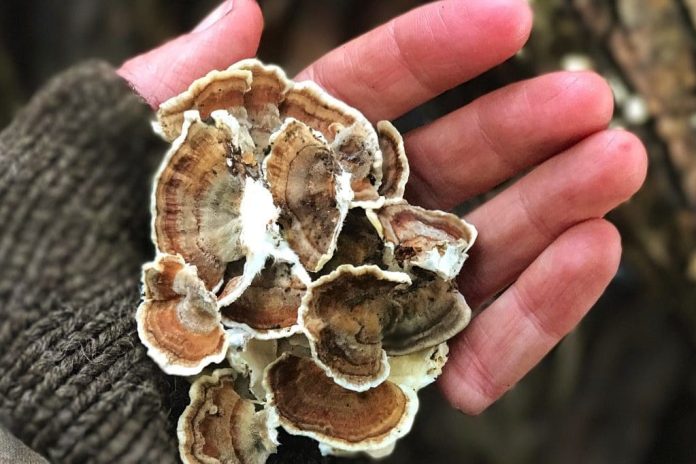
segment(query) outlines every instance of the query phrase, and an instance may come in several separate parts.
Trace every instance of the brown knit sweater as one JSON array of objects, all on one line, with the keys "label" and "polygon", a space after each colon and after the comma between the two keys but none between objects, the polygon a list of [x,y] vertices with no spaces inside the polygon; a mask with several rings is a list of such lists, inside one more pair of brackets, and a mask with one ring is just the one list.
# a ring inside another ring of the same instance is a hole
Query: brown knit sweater
[{"label": "brown knit sweater", "polygon": [[[183,379],[165,376],[147,356],[136,334],[134,314],[139,298],[139,268],[154,252],[149,240],[149,193],[151,177],[166,147],[150,133],[150,111],[127,87],[108,64],[93,62],[74,68],[53,79],[0,135],[0,424],[51,462],[178,462],[175,423],[188,400],[188,383]],[[323,462],[314,448],[301,440],[292,440],[296,446],[285,446],[274,462]]]}]

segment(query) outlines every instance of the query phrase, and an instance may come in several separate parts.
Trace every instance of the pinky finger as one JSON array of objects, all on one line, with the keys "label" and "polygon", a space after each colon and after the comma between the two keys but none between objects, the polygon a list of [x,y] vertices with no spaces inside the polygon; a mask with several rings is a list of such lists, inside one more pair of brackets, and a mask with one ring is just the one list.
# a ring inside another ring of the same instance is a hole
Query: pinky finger
[{"label": "pinky finger", "polygon": [[618,267],[621,252],[620,237],[614,226],[602,219],[594,219],[576,225],[557,238],[492,305],[475,318],[467,329],[450,343],[451,355],[439,384],[445,396],[455,407],[469,414],[479,414],[520,380],[531,369],[570,331],[575,327],[601,295],[615,274]]}]

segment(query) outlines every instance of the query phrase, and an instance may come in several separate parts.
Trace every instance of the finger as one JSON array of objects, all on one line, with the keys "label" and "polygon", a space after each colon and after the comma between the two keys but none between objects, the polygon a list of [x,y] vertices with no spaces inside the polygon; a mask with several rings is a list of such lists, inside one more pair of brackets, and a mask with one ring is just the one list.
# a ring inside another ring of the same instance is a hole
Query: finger
[{"label": "finger", "polygon": [[449,209],[467,199],[491,188],[568,147],[587,136],[608,127],[613,111],[613,95],[606,81],[597,74],[586,72],[558,72],[510,85],[480,98],[466,106],[406,135],[405,142],[412,173],[407,192],[410,200],[429,208]]},{"label": "finger", "polygon": [[241,59],[255,55],[263,27],[263,20],[260,8],[254,0],[227,0],[191,32],[168,42],[148,52],[126,61],[117,72],[155,109],[162,102],[186,89],[193,81],[214,69],[223,69]]},{"label": "finger", "polygon": [[402,15],[333,51],[321,58],[299,74],[297,78],[314,80],[335,96],[360,109],[371,120],[392,119],[422,103],[504,61],[518,51],[527,40],[531,27],[531,10],[526,0],[487,0],[483,1],[441,1],[428,4]]},{"label": "finger", "polygon": [[479,236],[459,279],[460,289],[474,308],[511,282],[550,244],[569,227],[588,219],[601,217],[634,194],[644,182],[647,166],[647,155],[641,141],[631,133],[621,130],[612,130],[595,134],[561,154],[545,162],[500,194],[477,209],[466,218],[479,228]]},{"label": "finger", "polygon": [[473,320],[469,327],[450,343],[450,359],[439,382],[444,395],[455,407],[469,414],[478,414],[513,386],[551,350],[582,318],[603,292],[617,270],[621,252],[620,237],[615,228],[604,220],[594,219],[575,226],[562,235],[538,257],[516,282],[489,307]]}]

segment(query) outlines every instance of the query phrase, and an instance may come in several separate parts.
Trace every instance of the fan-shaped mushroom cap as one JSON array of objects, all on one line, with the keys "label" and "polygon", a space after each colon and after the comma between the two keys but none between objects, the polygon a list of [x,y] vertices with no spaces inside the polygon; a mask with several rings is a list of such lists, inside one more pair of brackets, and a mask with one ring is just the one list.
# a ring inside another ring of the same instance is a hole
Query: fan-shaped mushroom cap
[{"label": "fan-shaped mushroom cap", "polygon": [[428,210],[402,202],[402,203],[386,205],[375,211],[368,210],[366,214],[386,243],[385,262],[395,262],[402,269],[409,270],[414,266],[437,273],[444,279],[451,280],[458,274],[467,256],[466,251],[471,247],[477,235],[476,229],[470,224],[454,215],[440,211]]},{"label": "fan-shaped mushroom cap", "polygon": [[239,210],[247,174],[256,175],[257,167],[252,156],[249,164],[245,164],[242,146],[249,147],[248,142],[236,144],[241,139],[237,128],[231,127],[224,113],[214,113],[215,126],[202,122],[198,113],[187,113],[182,133],[166,156],[156,177],[152,203],[153,227],[153,240],[158,249],[165,253],[182,255],[186,262],[195,265],[201,278],[209,289],[217,285],[222,277],[226,263],[244,257],[244,251],[238,242],[242,226]]},{"label": "fan-shaped mushroom cap", "polygon": [[[369,122],[359,111],[332,97],[312,81],[298,82],[288,91],[281,107],[281,116],[300,120],[313,129],[319,131],[331,145],[343,169],[352,174],[351,183],[356,202],[374,202],[380,198],[377,192],[382,176],[382,158],[376,133]],[[372,205],[367,203],[362,206]]]},{"label": "fan-shaped mushroom cap", "polygon": [[264,269],[254,279],[246,290],[234,301],[221,309],[223,323],[227,326],[240,326],[252,333],[258,338],[284,338],[300,329],[297,325],[298,311],[303,296],[307,288],[305,282],[296,274],[295,267],[291,264],[279,261],[275,262],[268,260]]},{"label": "fan-shaped mushroom cap", "polygon": [[340,230],[352,197],[352,193],[348,184],[349,175],[342,171],[325,142],[305,124],[295,119],[288,119],[280,130],[271,137],[272,149],[264,164],[265,175],[275,203],[282,210],[278,222],[283,230],[283,235],[292,249],[296,251],[304,267],[311,272],[318,271],[332,256]]},{"label": "fan-shaped mushroom cap", "polygon": [[244,106],[247,111],[248,123],[250,127],[250,131],[257,148],[257,154],[262,157],[265,149],[269,144],[269,136],[282,125],[282,120],[279,113],[279,108],[284,99],[287,92],[292,86],[292,81],[288,80],[282,69],[276,66],[263,64],[255,59],[246,59],[235,64],[229,69],[238,69],[250,71],[253,75],[249,90],[244,95]]},{"label": "fan-shaped mushroom cap", "polygon": [[256,145],[255,153],[259,162],[263,157],[263,152],[268,144],[269,136],[279,128],[285,118],[298,119],[324,135],[342,168],[351,174],[351,185],[355,193],[355,205],[378,207],[383,200],[378,192],[382,176],[382,158],[376,132],[366,118],[357,110],[334,98],[313,82],[295,83],[287,79],[283,71],[275,66],[265,65],[256,59],[247,59],[233,65],[225,71],[214,71],[193,83],[187,91],[163,103],[158,112],[158,129],[168,141],[173,141],[180,133],[186,110],[198,110],[204,120],[215,110],[225,110],[239,118],[243,126],[247,127]]},{"label": "fan-shaped mushroom cap", "polygon": [[383,159],[382,168],[383,175],[381,184],[379,188],[379,194],[385,197],[388,203],[397,201],[403,198],[405,187],[409,176],[410,170],[404,147],[402,136],[394,126],[388,121],[380,121],[377,125],[377,131],[379,140],[379,144]]},{"label": "fan-shaped mushroom cap", "polygon": [[335,271],[319,279],[311,285],[303,300],[300,310],[300,324],[309,341],[313,356],[338,385],[357,391],[362,391],[380,384],[390,373],[385,354],[402,355],[440,344],[462,330],[469,323],[471,311],[454,284],[426,271],[418,271],[412,280],[406,273],[383,271],[376,266],[369,265],[357,267],[342,265]]},{"label": "fan-shaped mushroom cap", "polygon": [[269,428],[266,411],[255,412],[254,403],[241,398],[234,390],[235,372],[231,369],[215,370],[210,376],[205,375],[198,378],[190,388],[190,402],[178,422],[179,451],[183,462],[189,464],[215,463],[226,464],[255,464],[265,462],[269,455],[276,451],[277,442],[275,428]]},{"label": "fan-shaped mushroom cap", "polygon": [[325,446],[324,451],[334,448],[345,451],[375,450],[387,447],[410,430],[418,405],[417,396],[412,389],[387,382],[361,393],[346,389],[336,384],[310,359],[297,357],[285,354],[267,368],[264,383],[267,393],[267,403],[270,414],[277,416],[279,422],[289,433],[314,438]]},{"label": "fan-shaped mushroom cap", "polygon": [[358,391],[363,391],[380,384],[389,375],[389,368],[381,342],[384,329],[397,320],[401,311],[400,305],[389,296],[397,288],[407,286],[412,282],[405,273],[384,271],[373,265],[360,266],[342,265],[335,271],[320,278],[311,285],[303,300],[300,310],[300,323],[309,341],[312,352],[319,365],[341,386]]},{"label": "fan-shaped mushroom cap", "polygon": [[137,328],[141,340],[148,348],[148,353],[166,373],[180,375],[190,375],[198,373],[208,364],[221,361],[224,357],[227,349],[228,340],[220,322],[215,295],[208,291],[197,275],[195,267],[186,264],[180,256],[160,255],[155,262],[145,265],[143,269],[143,280],[145,292],[145,298],[136,312]]},{"label": "fan-shaped mushroom cap", "polygon": [[233,114],[237,114],[244,109],[244,93],[248,91],[251,85],[252,74],[249,70],[233,69],[222,71],[212,71],[202,78],[197,80],[183,93],[168,100],[160,105],[157,115],[160,130],[166,139],[171,142],[179,136],[184,120],[184,113],[189,110],[197,110],[201,115],[202,119],[207,119],[213,111],[223,109]]},{"label": "fan-shaped mushroom cap", "polygon": [[407,386],[417,391],[434,382],[441,373],[448,357],[449,349],[447,343],[444,342],[440,344],[429,348],[423,349],[407,355],[395,356],[389,356],[390,372],[388,380],[392,382],[403,386]]},{"label": "fan-shaped mushroom cap", "polygon": [[471,317],[471,310],[453,281],[447,281],[432,273],[425,271],[417,271],[412,277],[412,284],[409,288],[396,290],[391,296],[401,307],[400,318],[384,330],[382,345],[389,355],[403,355],[436,345],[447,340],[459,332],[468,325]]}]

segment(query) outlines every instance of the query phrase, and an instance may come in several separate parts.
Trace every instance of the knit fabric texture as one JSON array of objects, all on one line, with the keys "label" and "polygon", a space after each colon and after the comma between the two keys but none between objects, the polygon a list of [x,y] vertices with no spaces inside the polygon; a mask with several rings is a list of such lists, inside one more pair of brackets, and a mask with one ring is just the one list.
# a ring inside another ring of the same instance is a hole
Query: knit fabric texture
[{"label": "knit fabric texture", "polygon": [[[152,175],[166,148],[152,135],[149,122],[153,114],[106,63],[90,61],[53,78],[0,135],[0,373],[0,424],[51,462],[146,462],[161,463],[178,462],[176,421],[188,401],[188,381],[166,376],[149,358],[136,333],[134,314],[140,298],[140,266],[155,254],[149,239],[149,194]],[[273,462],[325,462],[309,442],[300,440],[298,446],[288,446]]]}]

